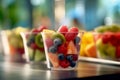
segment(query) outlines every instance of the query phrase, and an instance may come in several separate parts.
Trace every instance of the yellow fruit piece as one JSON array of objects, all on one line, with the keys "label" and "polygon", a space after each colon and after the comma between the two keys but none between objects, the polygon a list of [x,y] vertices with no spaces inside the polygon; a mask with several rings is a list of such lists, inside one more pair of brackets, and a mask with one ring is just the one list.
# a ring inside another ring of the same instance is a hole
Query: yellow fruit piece
[{"label": "yellow fruit piece", "polygon": [[86,54],[85,50],[87,46],[88,45],[92,43],[94,43],[94,38],[92,32],[84,32],[84,33],[81,39],[82,39],[81,42],[80,52],[80,56],[86,56],[86,55],[85,52]]},{"label": "yellow fruit piece", "polygon": [[42,32],[44,33],[45,37],[49,38],[53,38],[52,37],[51,35],[55,34],[55,31],[47,29],[44,29]]},{"label": "yellow fruit piece", "polygon": [[77,54],[77,50],[73,42],[71,42],[73,41],[69,42],[67,49],[67,53],[70,54]]}]

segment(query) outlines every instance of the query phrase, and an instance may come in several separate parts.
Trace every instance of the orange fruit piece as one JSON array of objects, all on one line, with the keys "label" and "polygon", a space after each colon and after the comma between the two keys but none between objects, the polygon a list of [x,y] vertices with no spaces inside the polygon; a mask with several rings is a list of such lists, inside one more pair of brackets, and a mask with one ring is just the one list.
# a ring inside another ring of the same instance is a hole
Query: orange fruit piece
[{"label": "orange fruit piece", "polygon": [[85,49],[85,53],[87,57],[92,57],[96,58],[97,56],[95,43],[90,43],[92,44],[88,44]]},{"label": "orange fruit piece", "polygon": [[67,54],[77,54],[77,50],[75,45],[74,45],[73,41],[70,41],[67,47]]},{"label": "orange fruit piece", "polygon": [[59,67],[59,61],[57,55],[58,54],[53,53],[55,54],[51,53],[48,53],[48,55],[49,59],[53,66],[54,67],[56,68]]}]

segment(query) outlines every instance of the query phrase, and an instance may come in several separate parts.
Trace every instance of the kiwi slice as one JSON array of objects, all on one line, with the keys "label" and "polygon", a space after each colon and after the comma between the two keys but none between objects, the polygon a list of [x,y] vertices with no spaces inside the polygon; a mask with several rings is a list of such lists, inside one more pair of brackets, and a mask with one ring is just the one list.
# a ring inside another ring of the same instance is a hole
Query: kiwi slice
[{"label": "kiwi slice", "polygon": [[59,33],[55,33],[55,35],[54,33],[52,39],[60,38],[62,41],[62,43],[65,43],[66,40],[63,34]]},{"label": "kiwi slice", "polygon": [[42,36],[40,32],[39,35],[38,33],[35,37],[35,42],[38,47],[43,48],[44,47],[43,42]]}]

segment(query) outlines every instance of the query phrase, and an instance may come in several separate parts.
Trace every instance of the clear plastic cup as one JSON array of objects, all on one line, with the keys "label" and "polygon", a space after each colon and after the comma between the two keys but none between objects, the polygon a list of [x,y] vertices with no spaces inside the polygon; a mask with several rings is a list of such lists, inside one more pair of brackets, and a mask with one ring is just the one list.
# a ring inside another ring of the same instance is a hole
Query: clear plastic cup
[{"label": "clear plastic cup", "polygon": [[25,52],[26,61],[32,63],[39,63],[47,61],[46,60],[44,49],[44,47],[41,33],[29,32],[22,32],[21,35],[23,40]]},{"label": "clear plastic cup", "polygon": [[[78,36],[78,34],[76,35],[76,34],[76,33],[69,33],[66,37],[64,36],[68,33],[64,33],[57,32],[50,30],[46,31],[48,30],[44,31],[43,30],[42,34],[44,45],[46,58],[47,62],[47,66],[49,69],[56,70],[72,70],[76,68],[78,61],[79,52],[80,48],[80,36]],[[73,35],[73,36],[69,37],[71,36],[68,35]],[[75,37],[73,37],[75,34],[76,36]]]},{"label": "clear plastic cup", "polygon": [[10,30],[5,30],[1,31],[1,39],[2,43],[3,51],[4,56],[7,61],[16,62],[25,62],[24,52],[24,48],[22,38],[20,35],[20,33],[16,33]]},{"label": "clear plastic cup", "polygon": [[115,61],[120,59],[120,33],[118,32],[115,33],[111,32],[107,32],[103,33],[95,33],[94,34],[93,33],[94,37],[96,44],[96,49],[98,58],[110,60],[115,60]]}]

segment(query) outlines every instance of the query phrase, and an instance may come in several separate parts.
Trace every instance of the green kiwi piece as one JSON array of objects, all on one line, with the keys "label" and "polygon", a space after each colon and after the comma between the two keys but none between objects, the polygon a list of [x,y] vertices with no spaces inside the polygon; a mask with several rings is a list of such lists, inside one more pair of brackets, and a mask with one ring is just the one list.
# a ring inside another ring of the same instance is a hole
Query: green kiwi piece
[{"label": "green kiwi piece", "polygon": [[59,38],[61,39],[64,44],[66,40],[63,34],[59,33],[55,33],[55,35],[54,33],[52,39]]},{"label": "green kiwi piece", "polygon": [[43,42],[42,36],[40,32],[39,35],[38,33],[35,37],[35,42],[38,47],[43,48],[44,47]]}]

